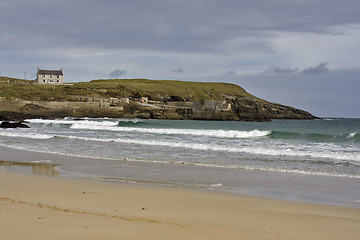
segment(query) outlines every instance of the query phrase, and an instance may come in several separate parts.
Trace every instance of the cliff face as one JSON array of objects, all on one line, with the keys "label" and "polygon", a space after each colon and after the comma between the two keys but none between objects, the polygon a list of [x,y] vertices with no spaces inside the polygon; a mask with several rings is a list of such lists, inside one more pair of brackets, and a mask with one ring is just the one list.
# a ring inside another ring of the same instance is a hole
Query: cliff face
[{"label": "cliff face", "polygon": [[4,100],[0,101],[0,120],[20,120],[28,118],[37,118],[90,117],[130,118],[157,119],[183,119],[206,120],[224,120],[247,121],[269,121],[272,119],[314,119],[315,117],[309,113],[298,109],[281,105],[261,101],[257,102],[252,99],[236,99],[231,103],[224,101],[185,102],[172,102],[157,104],[145,104],[136,102],[114,106],[99,102],[68,102],[42,101]]},{"label": "cliff face", "polygon": [[71,85],[53,86],[40,85],[13,79],[7,79],[7,81],[0,81],[0,120],[35,118],[91,117],[132,118],[159,119],[190,119],[213,120],[262,121],[268,121],[272,119],[312,119],[317,118],[307,112],[290,107],[265,101],[248,93],[241,87],[233,84],[219,83],[207,83],[176,81],[159,81],[143,79],[123,79],[99,80],[83,83],[75,83]]}]

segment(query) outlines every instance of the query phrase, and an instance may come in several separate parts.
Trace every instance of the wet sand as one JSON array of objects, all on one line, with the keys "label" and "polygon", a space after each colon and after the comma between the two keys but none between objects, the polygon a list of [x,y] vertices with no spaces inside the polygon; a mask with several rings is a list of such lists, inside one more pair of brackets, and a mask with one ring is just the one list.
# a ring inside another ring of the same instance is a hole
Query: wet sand
[{"label": "wet sand", "polygon": [[127,239],[263,239],[360,239],[360,209],[284,201],[262,198],[248,197],[221,193],[168,188],[161,188],[107,183],[50,177],[29,175],[0,170],[0,230],[2,239]]}]

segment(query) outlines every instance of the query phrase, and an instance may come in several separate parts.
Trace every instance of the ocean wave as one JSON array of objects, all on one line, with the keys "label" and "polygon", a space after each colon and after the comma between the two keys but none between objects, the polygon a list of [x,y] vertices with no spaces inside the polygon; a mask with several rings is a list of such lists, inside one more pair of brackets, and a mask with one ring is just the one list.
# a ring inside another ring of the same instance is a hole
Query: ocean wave
[{"label": "ocean wave", "polygon": [[118,124],[117,125],[118,127],[135,126],[144,126],[149,125],[148,122],[143,121],[143,120],[135,118],[136,119],[123,119],[119,120]]},{"label": "ocean wave", "polygon": [[189,129],[167,128],[155,128],[133,127],[136,126],[140,126],[147,125],[145,122],[138,119],[105,120],[91,119],[73,120],[75,119],[66,118],[64,119],[51,120],[43,119],[30,119],[26,121],[34,124],[55,125],[63,125],[71,128],[72,129],[77,129],[106,131],[125,132],[130,132],[143,133],[154,134],[177,135],[207,136],[208,137],[231,138],[249,138],[264,137],[270,134],[272,131],[264,130],[258,130],[256,129],[248,131],[205,129],[207,130],[197,129]]},{"label": "ocean wave", "polygon": [[120,119],[98,118],[100,119],[94,118],[84,118],[78,119],[67,117],[63,119],[27,119],[26,121],[30,123],[36,124],[51,125],[63,125],[82,124],[86,126],[92,126],[96,129],[96,125],[103,126],[111,126],[124,125],[131,124],[129,125],[136,124],[144,122],[139,119]]},{"label": "ocean wave", "polygon": [[29,138],[32,139],[50,139],[54,137],[53,135],[44,134],[34,133],[15,132],[11,131],[12,132],[6,131],[0,131],[0,136],[11,137]]},{"label": "ocean wave", "polygon": [[254,146],[241,146],[243,147],[228,146],[216,144],[201,143],[187,142],[177,142],[150,140],[131,139],[123,138],[100,138],[92,137],[70,136],[57,136],[77,140],[89,141],[106,142],[111,142],[142,145],[149,146],[159,146],[177,148],[181,148],[204,151],[217,151],[235,153],[243,153],[256,155],[271,156],[281,156],[321,158],[329,159],[344,160],[348,160],[353,161],[360,162],[360,157],[357,152],[331,151],[331,148],[322,150],[316,148],[312,148],[312,150],[301,149],[301,150],[292,149],[288,147],[286,148],[279,148],[273,147],[273,148]]},{"label": "ocean wave", "polygon": [[[263,171],[268,171],[284,173],[291,174],[311,175],[312,175],[328,177],[336,177],[351,178],[360,179],[360,175],[348,174],[344,173],[332,172],[327,172],[310,170],[296,169],[276,168],[263,168],[258,170]],[[251,168],[251,167],[247,169],[250,170],[256,170],[256,168]]]},{"label": "ocean wave", "polygon": [[133,162],[140,162],[155,163],[170,164],[189,165],[203,167],[219,168],[232,169],[247,170],[254,171],[277,172],[291,174],[312,175],[323,176],[336,177],[340,177],[353,178],[360,179],[360,175],[356,174],[349,174],[345,173],[333,172],[318,171],[307,169],[293,169],[281,167],[271,167],[257,166],[241,165],[243,166],[235,165],[223,165],[216,163],[191,162],[179,161],[163,161],[147,159],[126,159],[126,161]]},{"label": "ocean wave", "polygon": [[350,139],[351,138],[357,138],[359,136],[357,132],[352,132],[354,133],[351,133],[346,137]]},{"label": "ocean wave", "polygon": [[150,128],[150,126],[154,124],[138,119],[98,119],[86,118],[78,120],[71,118],[66,118],[62,119],[49,120],[45,119],[31,119],[27,120],[29,123],[36,124],[63,126],[74,129],[80,129],[98,131],[130,132],[139,133],[174,135],[179,135],[202,136],[224,138],[252,138],[267,137],[273,139],[278,139],[301,140],[316,142],[346,142],[350,141],[355,142],[360,142],[360,135],[356,132],[340,134],[328,134],[312,132],[308,133],[304,133],[285,131],[260,130],[256,129],[247,131],[241,130],[202,129],[163,128]]},{"label": "ocean wave", "polygon": [[272,131],[262,131],[257,129],[249,131],[225,130],[213,130],[209,129],[205,130],[197,129],[187,129],[165,128],[149,128],[127,127],[118,127],[118,124],[115,125],[113,122],[80,122],[78,123],[73,123],[70,128],[75,129],[100,130],[112,131],[121,132],[134,132],[154,134],[179,135],[205,136],[211,137],[230,138],[246,138],[263,137],[269,135]]},{"label": "ocean wave", "polygon": [[51,125],[68,125],[68,126],[72,125],[75,121],[70,119],[57,119],[53,120],[47,119],[27,119],[26,122],[28,122],[32,124],[36,124]]},{"label": "ocean wave", "polygon": [[74,126],[72,125],[79,126],[87,126],[88,128],[85,127],[84,129],[100,129],[104,127],[115,126],[117,125],[119,121],[109,121],[102,119],[93,119],[87,118],[79,119],[69,118],[65,118],[63,119],[31,119],[25,120],[28,122],[32,124],[46,125],[49,126],[63,126],[68,128]]},{"label": "ocean wave", "polygon": [[359,134],[355,132],[348,134],[349,133],[341,134],[333,134],[311,133],[300,133],[296,132],[276,131],[272,131],[269,135],[270,138],[275,139],[285,139],[304,140],[316,142],[339,142],[356,141],[360,141],[360,139]]},{"label": "ocean wave", "polygon": [[[255,171],[276,172],[290,174],[312,175],[321,176],[336,177],[353,178],[360,179],[360,174],[346,173],[334,172],[309,169],[288,168],[284,167],[257,166],[253,165],[226,165],[219,163],[204,162],[182,161],[161,160],[149,159],[124,158],[118,159],[108,157],[96,157],[92,156],[80,155],[55,151],[42,150],[36,149],[31,149],[30,151],[46,153],[60,154],[62,155],[75,157],[99,159],[104,160],[118,161],[139,162],[165,164],[188,165],[203,167],[217,168],[234,169]],[[68,136],[60,136],[66,138],[81,140],[85,139],[90,141],[113,142],[124,142],[129,143],[136,144],[136,141],[125,140],[107,139],[86,138],[82,137]],[[30,150],[26,147],[16,146],[9,146],[1,144],[3,146],[21,150]],[[198,149],[200,146],[196,146],[192,149]],[[141,142],[147,144],[151,144],[149,140],[149,142]],[[176,147],[180,147],[180,144],[177,144]],[[165,146],[167,143],[161,143]],[[171,144],[167,145],[173,147]]]}]

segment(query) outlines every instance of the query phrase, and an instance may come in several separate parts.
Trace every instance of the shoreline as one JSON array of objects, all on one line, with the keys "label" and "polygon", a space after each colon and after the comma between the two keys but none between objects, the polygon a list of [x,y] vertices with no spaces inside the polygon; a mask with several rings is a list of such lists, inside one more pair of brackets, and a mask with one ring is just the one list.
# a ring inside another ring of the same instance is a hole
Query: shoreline
[{"label": "shoreline", "polygon": [[245,195],[214,190],[194,189],[122,183],[115,183],[79,176],[63,175],[56,171],[56,164],[74,162],[84,160],[96,161],[97,160],[51,153],[32,152],[0,146],[2,153],[1,165],[12,165],[16,168],[23,165],[24,169],[7,170],[0,166],[0,183],[1,187],[0,210],[3,214],[0,218],[0,230],[6,239],[22,239],[26,236],[30,239],[97,239],[101,238],[112,239],[196,239],[319,239],[358,239],[360,235],[360,208],[355,208],[313,203],[308,203]]},{"label": "shoreline", "polygon": [[[305,175],[281,174],[269,172],[265,172],[242,170],[233,171],[233,170],[210,168],[205,169],[199,168],[192,169],[191,166],[185,165],[167,166],[160,163],[133,162],[65,155],[57,153],[36,152],[23,149],[18,149],[0,145],[0,151],[2,154],[0,161],[0,169],[3,168],[16,172],[34,175],[39,175],[54,176],[62,178],[77,179],[95,182],[105,182],[117,184],[124,184],[155,187],[167,187],[186,190],[190,189],[205,192],[214,192],[264,198],[276,199],[295,202],[320,204],[324,205],[350,207],[360,209],[358,198],[354,192],[349,198],[345,198],[351,189],[346,185],[347,179],[340,178],[318,177]],[[158,181],[151,178],[151,174],[156,174],[159,170],[164,171],[181,173],[188,170],[196,173],[203,174],[205,170],[209,177],[219,174],[225,176],[228,174],[235,174],[238,179],[238,185],[229,186],[221,180],[204,183],[201,178],[195,183],[185,181],[181,183],[181,179],[165,179]],[[107,166],[112,166],[118,169],[122,169],[122,175],[106,175],[110,169],[100,172]],[[79,166],[86,166],[81,164],[91,165],[95,172],[84,171],[80,171]],[[345,194],[335,196],[331,195],[332,188]],[[133,171],[134,168],[137,171],[135,175],[128,175],[124,173],[127,171]],[[313,186],[314,181],[318,184]],[[320,181],[323,185],[319,185]],[[72,171],[73,168],[77,170]]]},{"label": "shoreline", "polygon": [[211,190],[155,186],[148,184],[115,183],[96,179],[67,175],[63,176],[56,171],[56,165],[69,160],[80,160],[85,158],[49,153],[32,152],[0,146],[2,153],[1,165],[24,166],[28,171],[10,170],[0,166],[0,184],[2,190],[0,196],[0,231],[6,239],[65,239],[131,239],[256,239],[360,239],[360,208],[356,208],[261,197]]},{"label": "shoreline", "polygon": [[29,239],[97,239],[101,238],[110,239],[186,239],[332,239],[358,239],[360,235],[360,209],[270,199],[215,192],[162,187],[141,186],[126,184],[117,184],[77,179],[47,177],[23,174],[0,170],[1,197],[0,195],[1,220],[0,229],[5,239],[22,239],[26,236]]}]

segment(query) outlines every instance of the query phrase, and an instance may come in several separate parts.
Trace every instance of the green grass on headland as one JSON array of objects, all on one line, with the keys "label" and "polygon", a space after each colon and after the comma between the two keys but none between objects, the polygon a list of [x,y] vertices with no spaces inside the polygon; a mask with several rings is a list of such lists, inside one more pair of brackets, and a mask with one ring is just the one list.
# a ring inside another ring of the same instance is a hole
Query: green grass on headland
[{"label": "green grass on headland", "polygon": [[100,88],[108,90],[109,94],[115,89],[117,90],[118,97],[132,96],[133,97],[149,97],[150,99],[159,101],[172,96],[183,98],[183,100],[192,101],[223,99],[226,96],[252,96],[239,86],[234,84],[220,83],[190,82],[186,81],[159,80],[137,79],[119,79],[115,80],[95,80],[88,83],[80,83],[75,85],[78,87],[82,84],[93,87],[93,89]]},{"label": "green grass on headland", "polygon": [[[305,111],[282,105],[268,102],[251,95],[238,85],[226,83],[176,81],[166,80],[131,79],[119,79],[99,80],[61,85],[41,85],[34,82],[4,77],[0,77],[0,102],[13,104],[13,101],[2,101],[5,100],[50,101],[99,102],[99,109],[88,111],[87,109],[69,108],[67,102],[62,109],[42,107],[35,104],[27,104],[23,110],[12,110],[9,106],[3,114],[7,120],[11,111],[21,115],[12,115],[12,119],[25,119],[31,117],[40,117],[55,118],[60,116],[91,117],[112,117],[170,119],[191,119],[224,120],[261,121],[273,119],[314,119],[315,117]],[[111,98],[123,98],[125,97],[134,100],[144,97],[154,101],[170,102],[175,101],[201,102],[200,108],[192,109],[175,108],[169,107],[166,111],[161,108],[153,108],[136,104],[135,101],[125,105],[121,111],[114,108],[101,107],[101,103],[117,104]],[[231,104],[225,106],[227,110],[222,111],[215,103],[211,103],[212,100],[225,101]]]},{"label": "green grass on headland", "polygon": [[71,96],[106,97],[120,98],[127,97],[132,98],[147,97],[151,100],[158,101],[170,100],[191,101],[224,100],[229,96],[248,97],[254,97],[239,86],[234,84],[222,83],[191,82],[185,81],[158,80],[138,79],[121,79],[95,80],[88,82],[73,83],[73,85],[43,85],[37,84],[33,81],[28,81],[4,77],[0,77],[0,96],[9,99],[18,99],[38,101],[62,101],[71,100]]},{"label": "green grass on headland", "polygon": [[0,97],[3,97],[8,100],[20,99],[24,100],[43,101],[48,101],[57,100],[61,101],[67,99],[67,94],[60,88],[63,86],[56,86],[56,87],[48,85],[43,85],[35,84],[35,81],[24,80],[4,77],[0,77]]}]

